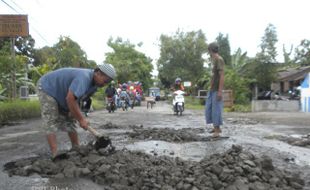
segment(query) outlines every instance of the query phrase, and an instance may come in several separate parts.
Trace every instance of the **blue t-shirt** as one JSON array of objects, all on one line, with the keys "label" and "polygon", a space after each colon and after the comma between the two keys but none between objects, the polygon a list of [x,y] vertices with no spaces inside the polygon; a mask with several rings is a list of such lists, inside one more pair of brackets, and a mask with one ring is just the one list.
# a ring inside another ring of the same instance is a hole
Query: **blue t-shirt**
[{"label": "blue t-shirt", "polygon": [[62,68],[48,73],[41,77],[40,81],[42,89],[45,92],[49,95],[55,98],[61,108],[65,111],[69,111],[66,100],[66,97],[69,90],[74,94],[77,99],[81,98],[84,95],[89,94],[93,94],[97,90],[97,86],[94,84],[93,80],[94,70],[89,69],[73,68]]}]

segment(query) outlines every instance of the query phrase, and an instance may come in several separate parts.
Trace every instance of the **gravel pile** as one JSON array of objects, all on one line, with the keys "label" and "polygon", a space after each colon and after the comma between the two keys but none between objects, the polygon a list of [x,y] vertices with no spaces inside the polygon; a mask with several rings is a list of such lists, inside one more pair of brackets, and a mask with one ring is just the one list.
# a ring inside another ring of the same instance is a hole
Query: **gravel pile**
[{"label": "gravel pile", "polygon": [[137,128],[133,128],[133,132],[127,132],[126,134],[130,137],[137,140],[161,140],[169,142],[181,142],[202,141],[206,141],[210,140],[210,137],[205,137],[198,135],[205,132],[204,129],[183,128],[178,130],[169,128],[155,128],[149,129]]},{"label": "gravel pile", "polygon": [[173,158],[164,156],[156,157],[140,152],[134,152],[126,150],[118,150],[113,152],[108,148],[95,151],[91,145],[87,145],[82,147],[78,150],[67,152],[67,158],[60,160],[52,161],[49,159],[37,158],[31,158],[20,160],[6,164],[5,169],[10,176],[15,175],[28,176],[34,174],[38,174],[43,177],[56,178],[86,177],[101,185],[106,189],[127,190],[146,189],[167,189],[193,190],[206,189],[211,190],[215,189],[240,190],[280,189],[278,190],[302,189],[304,185],[304,181],[296,174],[274,168],[271,157],[266,156],[256,157],[252,153],[242,150],[242,147],[233,145],[231,149],[222,154],[216,154],[205,158],[199,162],[190,161],[186,161],[179,158]]}]

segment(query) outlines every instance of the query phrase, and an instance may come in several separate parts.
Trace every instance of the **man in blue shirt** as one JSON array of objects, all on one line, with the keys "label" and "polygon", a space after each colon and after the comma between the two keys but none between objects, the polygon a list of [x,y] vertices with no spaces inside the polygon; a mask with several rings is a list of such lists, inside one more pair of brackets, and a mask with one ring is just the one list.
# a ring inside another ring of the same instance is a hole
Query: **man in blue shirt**
[{"label": "man in blue shirt", "polygon": [[53,158],[57,155],[57,150],[56,131],[60,130],[68,132],[68,135],[71,141],[73,148],[79,146],[78,135],[75,128],[75,122],[77,121],[84,130],[88,130],[88,122],[81,113],[79,103],[82,98],[88,97],[95,93],[98,87],[102,87],[111,81],[117,76],[114,68],[111,64],[104,64],[98,66],[96,69],[66,68],[59,69],[48,73],[41,77],[38,83],[38,93],[41,106],[41,114],[43,122],[43,126],[47,134],[47,138]]}]

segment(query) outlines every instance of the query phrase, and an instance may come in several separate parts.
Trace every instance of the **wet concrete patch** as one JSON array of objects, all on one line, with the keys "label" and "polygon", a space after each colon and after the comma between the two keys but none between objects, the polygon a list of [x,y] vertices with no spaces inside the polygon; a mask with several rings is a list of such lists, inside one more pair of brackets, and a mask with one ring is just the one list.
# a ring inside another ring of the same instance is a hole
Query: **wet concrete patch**
[{"label": "wet concrete patch", "polygon": [[270,157],[266,156],[258,157],[247,151],[243,150],[241,146],[237,146],[233,145],[232,148],[221,154],[215,154],[205,158],[198,162],[192,161],[186,161],[179,158],[173,158],[165,156],[154,156],[137,151],[119,150],[111,152],[107,149],[101,149],[97,151],[91,146],[83,146],[78,150],[68,152],[68,159],[60,160],[54,162],[50,159],[37,157],[27,158],[5,164],[5,170],[11,175],[16,175],[27,176],[40,174],[42,177],[57,178],[70,178],[83,177],[88,178],[107,189],[194,189],[282,189],[303,189],[304,182],[297,173],[293,173],[275,168]]},{"label": "wet concrete patch", "polygon": [[156,128],[146,129],[140,128],[136,128],[131,132],[127,132],[126,134],[133,139],[140,140],[160,140],[170,142],[182,142],[201,141],[205,141],[218,140],[215,138],[210,137],[212,136],[206,136],[198,135],[205,132],[205,130],[201,128],[183,128],[178,130],[170,128]]},{"label": "wet concrete patch", "polygon": [[310,148],[310,134],[306,135],[292,135],[286,136],[282,135],[278,135],[268,136],[264,138],[270,139],[274,139],[282,141],[294,146],[298,146],[308,148]]},{"label": "wet concrete patch", "polygon": [[225,122],[226,122],[230,124],[234,124],[247,125],[255,125],[259,123],[259,121],[253,119],[247,118],[225,118]]}]

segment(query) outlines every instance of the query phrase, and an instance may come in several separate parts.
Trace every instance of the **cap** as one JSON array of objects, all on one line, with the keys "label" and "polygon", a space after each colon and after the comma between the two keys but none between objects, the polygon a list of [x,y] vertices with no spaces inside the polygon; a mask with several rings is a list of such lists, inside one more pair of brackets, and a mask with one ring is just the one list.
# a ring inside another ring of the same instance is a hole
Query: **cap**
[{"label": "cap", "polygon": [[108,64],[101,64],[103,65],[98,65],[98,68],[109,77],[113,79],[116,77],[116,72],[113,66],[114,65]]}]

